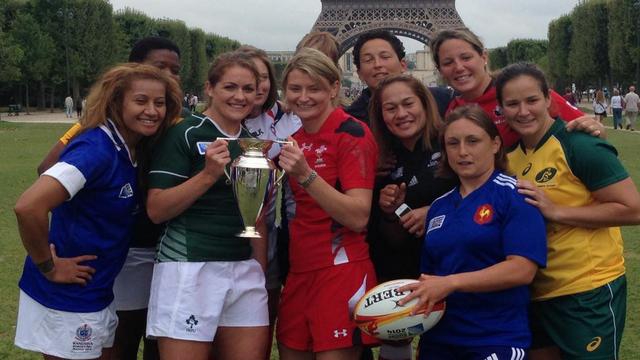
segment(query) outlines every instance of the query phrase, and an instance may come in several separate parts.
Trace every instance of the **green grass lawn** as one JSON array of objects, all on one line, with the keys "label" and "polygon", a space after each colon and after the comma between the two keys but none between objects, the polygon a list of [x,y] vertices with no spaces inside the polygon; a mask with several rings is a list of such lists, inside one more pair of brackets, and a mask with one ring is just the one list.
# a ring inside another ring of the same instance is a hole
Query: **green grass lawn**
[{"label": "green grass lawn", "polygon": [[[0,359],[41,359],[38,355],[17,349],[13,344],[17,307],[18,291],[17,282],[21,272],[25,253],[18,234],[13,208],[18,196],[36,179],[36,167],[48,150],[69,126],[68,124],[17,124],[0,122],[0,190],[0,258]],[[622,347],[621,359],[640,359],[640,349],[635,345],[640,343],[640,281],[640,227],[625,227],[623,231],[625,241],[628,283],[628,299],[627,320]],[[624,131],[609,130],[608,138],[617,148],[621,159],[634,180],[640,183],[640,163],[638,159],[637,150],[640,143],[640,134]]]}]

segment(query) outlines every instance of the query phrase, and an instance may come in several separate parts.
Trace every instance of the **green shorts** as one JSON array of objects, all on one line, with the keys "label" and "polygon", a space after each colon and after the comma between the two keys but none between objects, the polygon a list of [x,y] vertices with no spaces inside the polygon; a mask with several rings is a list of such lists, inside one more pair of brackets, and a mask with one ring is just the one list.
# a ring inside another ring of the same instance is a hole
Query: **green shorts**
[{"label": "green shorts", "polygon": [[563,359],[604,360],[618,359],[620,344],[625,324],[627,291],[626,286],[626,277],[623,275],[615,280],[598,288],[584,292],[541,301],[532,302],[530,314],[530,323],[533,339],[531,349],[535,349],[556,346],[562,351]]}]

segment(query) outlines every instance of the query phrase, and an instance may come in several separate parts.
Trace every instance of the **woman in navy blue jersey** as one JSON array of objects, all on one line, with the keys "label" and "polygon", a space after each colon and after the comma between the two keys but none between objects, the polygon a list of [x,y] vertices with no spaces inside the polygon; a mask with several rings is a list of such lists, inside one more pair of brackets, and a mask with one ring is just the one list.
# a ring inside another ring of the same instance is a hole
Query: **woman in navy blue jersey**
[{"label": "woman in navy blue jersey", "polygon": [[[46,171],[33,185],[22,194],[15,207],[21,237],[28,254],[20,284],[20,301],[15,343],[22,348],[43,353],[45,359],[54,357],[73,359],[109,358],[117,323],[112,288],[114,280],[125,260],[136,215],[139,210],[140,189],[138,185],[136,164],[145,163],[152,141],[179,115],[181,94],[177,82],[154,67],[140,64],[125,64],[109,70],[96,83],[89,94],[86,115],[81,120],[81,133],[66,147],[57,163]],[[48,215],[52,213],[50,227]]]},{"label": "woman in navy blue jersey", "polygon": [[415,298],[419,299],[416,310],[426,305],[427,313],[438,302],[446,299],[447,305],[444,318],[422,338],[420,346],[420,359],[523,359],[531,341],[528,319],[529,292],[527,286],[533,279],[539,266],[544,267],[546,263],[546,246],[545,227],[540,211],[525,202],[515,186],[516,180],[502,173],[506,167],[506,157],[497,128],[479,106],[457,108],[448,116],[440,133],[444,151],[439,174],[458,178],[461,184],[434,201],[428,212],[425,238],[423,246],[419,283],[408,285],[403,290],[413,290],[400,304]]}]

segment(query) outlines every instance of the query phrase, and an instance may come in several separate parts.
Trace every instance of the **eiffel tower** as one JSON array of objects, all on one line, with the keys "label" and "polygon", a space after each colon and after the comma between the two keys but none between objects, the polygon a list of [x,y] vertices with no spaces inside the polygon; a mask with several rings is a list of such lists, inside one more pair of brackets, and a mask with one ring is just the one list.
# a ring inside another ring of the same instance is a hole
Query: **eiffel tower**
[{"label": "eiffel tower", "polygon": [[322,0],[322,10],[311,31],[326,31],[336,36],[341,45],[340,53],[342,54],[352,47],[360,34],[376,29],[382,29],[387,30],[396,35],[411,38],[426,44],[438,30],[442,29],[465,26],[455,7],[455,0]]}]

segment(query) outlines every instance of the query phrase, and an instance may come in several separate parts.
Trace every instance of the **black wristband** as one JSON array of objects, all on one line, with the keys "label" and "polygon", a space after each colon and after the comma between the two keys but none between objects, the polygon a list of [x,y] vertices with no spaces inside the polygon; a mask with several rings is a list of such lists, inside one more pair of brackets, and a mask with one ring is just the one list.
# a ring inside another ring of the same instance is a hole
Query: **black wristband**
[{"label": "black wristband", "polygon": [[49,258],[49,259],[37,264],[35,264],[39,271],[43,274],[44,274],[48,273],[54,269],[54,262],[52,258]]}]

